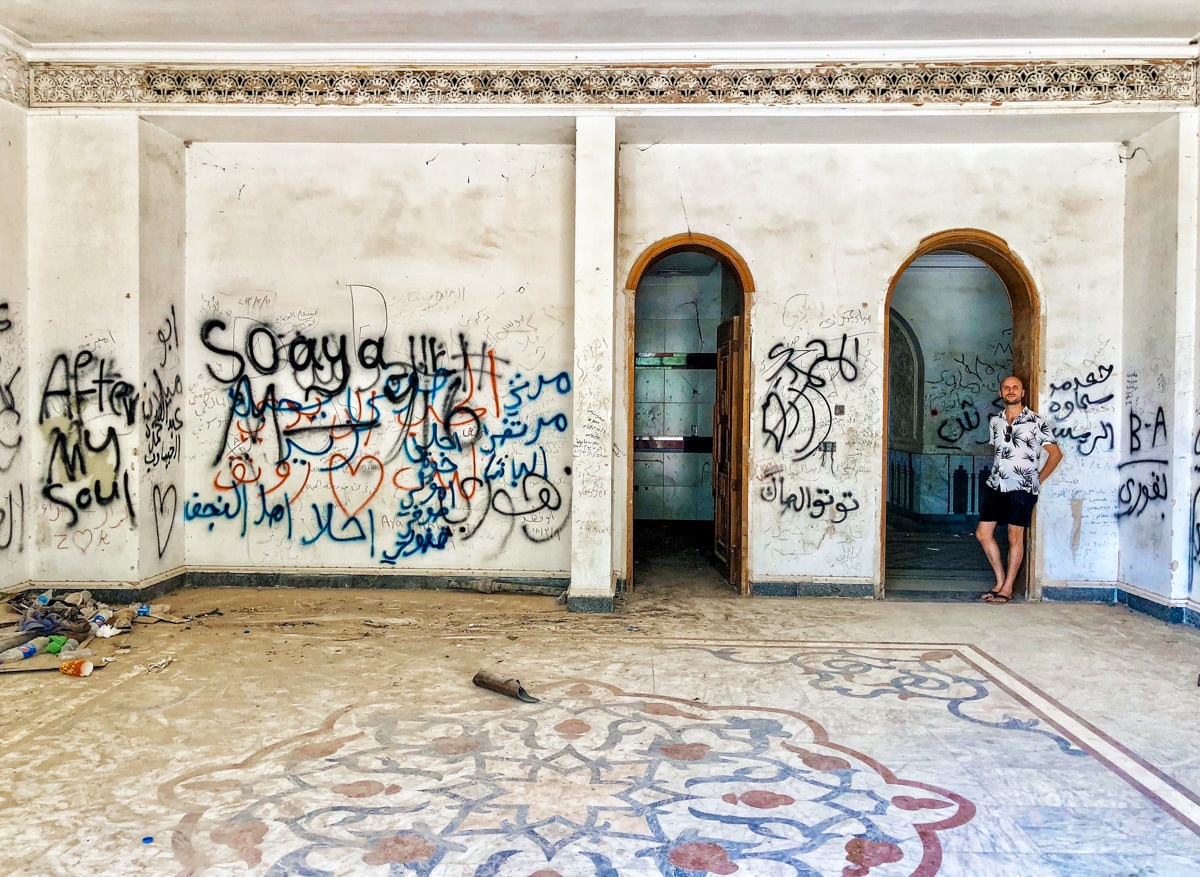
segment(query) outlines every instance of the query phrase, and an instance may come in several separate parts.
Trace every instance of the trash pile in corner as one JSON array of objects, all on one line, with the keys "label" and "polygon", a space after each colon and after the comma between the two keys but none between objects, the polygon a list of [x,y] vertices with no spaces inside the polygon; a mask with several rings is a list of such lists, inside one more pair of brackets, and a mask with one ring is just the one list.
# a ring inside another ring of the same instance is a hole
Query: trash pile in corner
[{"label": "trash pile in corner", "polygon": [[169,606],[161,604],[138,604],[115,606],[95,600],[88,590],[57,594],[51,591],[38,594],[23,592],[0,604],[0,672],[47,670],[58,670],[67,675],[86,676],[112,659],[99,657],[92,645],[97,640],[131,633],[135,624],[161,622],[180,623],[186,620],[168,613]]}]

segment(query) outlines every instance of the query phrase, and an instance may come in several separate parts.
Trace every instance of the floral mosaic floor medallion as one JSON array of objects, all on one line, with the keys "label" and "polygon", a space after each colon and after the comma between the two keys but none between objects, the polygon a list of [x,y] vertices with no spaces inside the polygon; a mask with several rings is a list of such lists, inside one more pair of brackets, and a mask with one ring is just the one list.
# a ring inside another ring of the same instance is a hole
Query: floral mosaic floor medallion
[{"label": "floral mosaic floor medallion", "polygon": [[838,743],[813,718],[785,709],[713,705],[625,691],[597,681],[570,681],[542,690],[539,704],[518,704],[490,693],[473,701],[473,707],[421,718],[411,706],[375,703],[339,710],[320,729],[276,743],[231,766],[197,769],[163,785],[160,797],[183,812],[176,834],[175,852],[185,866],[237,860],[273,876],[372,873],[490,877],[616,877],[620,875],[840,875],[844,877],[935,875],[941,863],[940,834],[972,820],[976,807],[960,793],[900,777],[869,754]]}]

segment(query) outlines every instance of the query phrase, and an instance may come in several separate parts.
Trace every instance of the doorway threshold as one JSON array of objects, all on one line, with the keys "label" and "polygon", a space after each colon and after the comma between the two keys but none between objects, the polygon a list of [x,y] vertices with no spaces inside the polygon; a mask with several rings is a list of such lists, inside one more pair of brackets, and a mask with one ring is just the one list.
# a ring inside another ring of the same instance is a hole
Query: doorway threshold
[{"label": "doorway threshold", "polygon": [[976,601],[994,587],[994,579],[989,573],[979,574],[966,573],[948,574],[944,571],[906,572],[890,573],[885,577],[884,590],[884,599],[915,601],[962,602]]}]

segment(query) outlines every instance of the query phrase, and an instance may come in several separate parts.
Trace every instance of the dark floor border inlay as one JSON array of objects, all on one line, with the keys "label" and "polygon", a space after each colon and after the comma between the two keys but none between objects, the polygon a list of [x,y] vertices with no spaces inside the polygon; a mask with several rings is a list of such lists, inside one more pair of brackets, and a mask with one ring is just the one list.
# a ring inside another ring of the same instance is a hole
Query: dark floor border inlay
[{"label": "dark floor border inlay", "polygon": [[751,582],[750,591],[753,596],[780,597],[824,597],[847,598],[873,598],[875,593],[874,586],[869,584],[835,583],[809,582]]},{"label": "dark floor border inlay", "polygon": [[[510,593],[559,597],[568,589],[569,579],[552,577],[466,576],[444,576],[397,574],[341,574],[208,571],[187,571],[145,586],[133,585],[126,587],[96,587],[87,589],[97,601],[114,605],[152,601],[172,592],[186,588],[310,588],[408,590],[449,590],[482,593]],[[51,586],[50,590],[57,594],[65,594],[82,589]]]}]

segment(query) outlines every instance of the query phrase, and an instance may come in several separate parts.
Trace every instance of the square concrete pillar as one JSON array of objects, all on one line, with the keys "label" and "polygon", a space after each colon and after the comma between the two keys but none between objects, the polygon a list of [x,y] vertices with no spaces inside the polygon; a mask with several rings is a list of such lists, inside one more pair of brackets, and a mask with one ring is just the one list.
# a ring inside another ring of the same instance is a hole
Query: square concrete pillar
[{"label": "square concrete pillar", "polygon": [[615,116],[587,116],[576,119],[576,150],[574,296],[574,356],[571,580],[567,606],[573,611],[612,611],[615,588],[613,569],[613,471],[616,190],[617,152]]},{"label": "square concrete pillar", "polygon": [[38,583],[92,586],[137,583],[184,563],[176,509],[182,486],[183,393],[176,317],[184,297],[185,153],[181,141],[130,114],[114,115],[36,116],[28,118],[28,251],[29,257],[28,410],[24,440],[30,445],[29,518],[32,579]]}]

